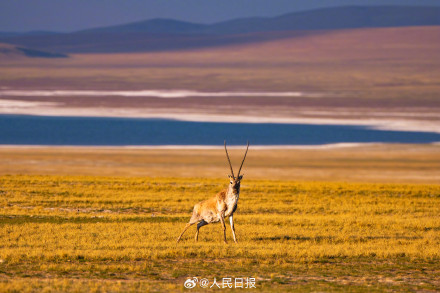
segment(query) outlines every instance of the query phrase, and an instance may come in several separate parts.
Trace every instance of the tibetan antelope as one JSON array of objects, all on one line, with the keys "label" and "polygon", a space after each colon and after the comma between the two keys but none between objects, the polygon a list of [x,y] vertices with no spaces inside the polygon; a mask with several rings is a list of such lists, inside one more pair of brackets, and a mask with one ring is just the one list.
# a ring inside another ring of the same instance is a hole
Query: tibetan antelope
[{"label": "tibetan antelope", "polygon": [[220,221],[222,225],[224,234],[224,241],[226,244],[226,231],[225,218],[229,217],[234,242],[237,243],[233,219],[233,214],[236,210],[239,197],[240,187],[240,182],[243,177],[240,172],[246,157],[249,146],[249,141],[247,144],[247,148],[245,154],[238,172],[237,177],[235,177],[230,159],[228,153],[225,140],[224,145],[231,172],[228,176],[230,180],[228,188],[218,193],[213,197],[207,200],[197,203],[194,207],[191,219],[186,225],[177,240],[177,244],[185,232],[191,225],[197,223],[197,230],[195,236],[195,241],[198,241],[199,229],[203,226]]}]

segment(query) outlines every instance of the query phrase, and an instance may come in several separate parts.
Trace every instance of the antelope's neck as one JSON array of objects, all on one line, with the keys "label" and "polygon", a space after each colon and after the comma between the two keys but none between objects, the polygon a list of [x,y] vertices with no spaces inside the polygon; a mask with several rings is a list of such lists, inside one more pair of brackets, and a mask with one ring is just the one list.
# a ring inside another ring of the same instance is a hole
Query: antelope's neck
[{"label": "antelope's neck", "polygon": [[226,202],[227,209],[225,212],[225,216],[227,217],[231,215],[235,210],[238,202],[239,194],[239,188],[235,190],[230,186],[228,188],[225,202]]}]

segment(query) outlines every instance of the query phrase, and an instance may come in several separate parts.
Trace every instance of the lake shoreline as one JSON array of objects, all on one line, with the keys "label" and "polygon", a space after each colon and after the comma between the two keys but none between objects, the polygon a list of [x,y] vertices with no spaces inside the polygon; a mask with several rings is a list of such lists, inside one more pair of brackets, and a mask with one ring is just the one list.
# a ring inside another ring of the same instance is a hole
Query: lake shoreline
[{"label": "lake shoreline", "polygon": [[70,116],[7,115],[0,115],[0,144],[9,145],[62,145],[85,146],[208,146],[222,145],[225,139],[229,145],[242,145],[249,139],[253,145],[268,146],[305,146],[340,145],[364,143],[427,143],[440,142],[440,134],[435,132],[393,131],[376,129],[362,125],[309,124],[267,123],[262,122],[248,123],[187,121],[166,119],[92,117]]},{"label": "lake shoreline", "polygon": [[[123,145],[119,146],[115,145],[107,145],[109,146],[101,145],[40,145],[8,144],[0,144],[0,149],[10,149],[14,148],[25,149],[44,149],[49,148],[72,149],[76,148],[81,149],[95,149],[118,150],[122,149],[129,150],[220,150],[224,149],[224,145]],[[310,145],[252,145],[252,149],[259,150],[296,150],[294,149],[303,150],[335,149],[350,148],[354,148],[374,146],[397,145],[402,145],[399,143],[334,143],[332,144]],[[228,145],[228,149],[242,149],[244,146],[234,145]],[[414,144],[415,145],[440,145],[440,142],[432,142],[434,143]]]},{"label": "lake shoreline", "polygon": [[242,145],[249,139],[253,145],[286,147],[293,146],[310,146],[347,145],[363,143],[431,143],[440,142],[440,134],[435,132],[395,131],[377,129],[363,125],[311,124],[268,123],[261,122],[249,123],[184,121],[175,119],[141,118],[61,116],[21,115],[0,115],[0,144],[7,145],[111,146],[222,146],[224,139],[231,145]]},{"label": "lake shoreline", "polygon": [[286,116],[273,116],[269,113],[260,112],[262,113],[236,115],[238,114],[217,114],[194,112],[190,109],[185,109],[164,111],[159,109],[113,108],[67,108],[47,105],[41,106],[35,103],[34,106],[23,108],[0,108],[0,115],[15,115],[38,116],[63,117],[107,118],[148,119],[159,119],[192,122],[235,123],[297,124],[320,125],[361,126],[374,130],[397,131],[429,132],[440,133],[440,121],[435,120],[428,117],[424,119],[423,114],[417,113],[407,113],[407,117],[414,117],[417,119],[405,118],[406,119],[398,118],[390,113],[387,117],[384,113],[385,118],[376,117],[352,118],[336,118],[338,115],[338,111],[334,111],[331,117],[304,117],[294,116],[290,117]]}]

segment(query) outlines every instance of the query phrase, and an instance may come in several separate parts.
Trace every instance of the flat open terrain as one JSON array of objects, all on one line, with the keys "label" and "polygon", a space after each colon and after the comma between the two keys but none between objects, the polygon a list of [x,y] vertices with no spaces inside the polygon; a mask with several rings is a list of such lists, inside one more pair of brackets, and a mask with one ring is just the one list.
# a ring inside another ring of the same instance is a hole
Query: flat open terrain
[{"label": "flat open terrain", "polygon": [[[245,177],[255,179],[356,182],[434,183],[440,182],[440,145],[414,145],[375,144],[360,146],[307,149],[256,149],[251,146],[244,171]],[[228,167],[224,151],[221,147],[216,149],[163,149],[103,147],[13,147],[1,146],[0,151],[0,174],[80,175],[172,177],[227,178]],[[233,165],[237,168],[244,152],[243,148],[231,148],[230,154]]]},{"label": "flat open terrain", "polygon": [[87,291],[106,292],[187,291],[183,286],[188,277],[207,278],[211,285],[215,278],[219,284],[225,278],[255,278],[256,290],[265,292],[296,291],[300,292],[333,291],[369,292],[376,291],[437,291],[440,287],[440,225],[440,185],[326,183],[314,182],[273,181],[249,179],[243,181],[238,209],[234,217],[239,244],[233,244],[229,226],[227,230],[228,244],[221,243],[221,228],[218,223],[201,228],[198,244],[193,241],[195,226],[187,231],[182,242],[176,245],[176,239],[190,215],[193,204],[215,193],[225,185],[225,179],[126,177],[7,175],[1,177],[0,240],[0,291],[27,292],[82,292]]},{"label": "flat open terrain", "polygon": [[26,97],[2,95],[1,100],[52,102],[57,105],[30,105],[14,109],[10,102],[0,109],[0,113],[20,113],[99,116],[106,115],[137,117],[152,115],[203,115],[209,120],[209,115],[243,116],[280,118],[323,119],[355,120],[381,121],[385,120],[410,121],[424,127],[432,122],[428,129],[440,129],[440,104],[438,94],[440,90],[440,27],[408,27],[325,31],[309,34],[285,33],[282,38],[256,43],[187,51],[111,54],[75,54],[68,58],[53,59],[31,58],[3,58],[0,64],[0,90],[106,90],[115,91],[158,90],[192,90],[202,92],[300,92],[305,94],[297,97],[239,97],[232,95],[224,97],[192,97],[180,99],[169,99],[149,97],[95,96],[30,96]]},{"label": "flat open terrain", "polygon": [[[230,244],[221,244],[221,229],[219,223],[202,227],[197,245],[193,241],[195,226],[188,230],[179,246],[174,242],[190,216],[193,205],[225,187],[228,168],[223,150],[95,148],[60,148],[0,147],[0,291],[27,292],[131,291],[136,292],[154,291],[161,292],[186,290],[182,285],[189,277],[206,278],[211,286],[214,278],[220,283],[225,278],[255,278],[256,290],[263,291],[360,291],[437,291],[440,287],[440,225],[439,145],[373,145],[348,148],[269,150],[250,149],[245,166],[238,210],[234,216],[239,244],[233,244],[229,226],[226,233]],[[243,150],[231,148],[230,152],[233,165],[239,164]]]}]

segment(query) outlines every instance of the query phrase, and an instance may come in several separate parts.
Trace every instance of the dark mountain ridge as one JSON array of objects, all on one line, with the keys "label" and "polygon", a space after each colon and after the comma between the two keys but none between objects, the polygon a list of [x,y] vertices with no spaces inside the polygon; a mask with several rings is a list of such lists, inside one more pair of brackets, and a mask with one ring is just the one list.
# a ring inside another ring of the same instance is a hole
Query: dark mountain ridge
[{"label": "dark mountain ridge", "polygon": [[169,33],[177,34],[175,33],[187,33],[196,32],[202,30],[206,26],[204,25],[170,19],[166,19],[158,18],[157,19],[153,19],[126,24],[95,28],[78,31],[75,33],[94,33],[98,32],[105,33]]},{"label": "dark mountain ridge", "polygon": [[300,12],[289,13],[275,17],[256,17],[235,19],[227,21],[206,25],[168,19],[155,19],[107,27],[84,30],[78,33],[86,32],[88,33],[99,32],[130,32],[163,33],[219,34],[244,33],[267,31],[314,30],[358,28],[369,27],[389,27],[412,26],[440,25],[440,7],[398,6],[346,6],[342,7],[332,7]]},{"label": "dark mountain ridge", "polygon": [[343,6],[290,13],[274,17],[261,17],[243,18],[211,24],[200,24],[168,19],[155,19],[119,25],[83,30],[71,33],[31,33],[15,35],[0,34],[0,42],[23,46],[34,49],[68,53],[101,52],[133,52],[178,50],[220,46],[243,43],[264,41],[294,35],[322,33],[330,30],[345,29],[391,27],[420,26],[435,26],[440,25],[440,7],[402,6]]}]

